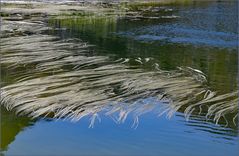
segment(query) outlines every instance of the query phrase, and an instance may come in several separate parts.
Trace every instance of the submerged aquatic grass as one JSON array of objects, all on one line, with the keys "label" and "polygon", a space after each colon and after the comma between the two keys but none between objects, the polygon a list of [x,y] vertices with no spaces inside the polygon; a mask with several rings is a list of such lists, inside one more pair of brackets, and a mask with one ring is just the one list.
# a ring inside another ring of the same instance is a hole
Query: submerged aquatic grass
[{"label": "submerged aquatic grass", "polygon": [[[90,45],[78,39],[74,39],[62,40],[54,36],[48,35],[43,35],[42,32],[50,29],[40,22],[22,21],[8,21],[3,23],[3,30],[1,42],[1,65],[6,70],[12,70],[17,71],[12,75],[15,83],[7,84],[2,88],[1,97],[1,104],[5,106],[8,110],[12,110],[21,115],[26,115],[33,118],[44,117],[63,118],[77,121],[86,116],[92,116],[90,126],[93,126],[95,121],[99,116],[99,112],[106,111],[106,115],[118,114],[117,122],[124,122],[130,113],[134,116],[136,126],[140,115],[153,110],[158,105],[162,105],[161,110],[158,111],[158,116],[166,113],[168,117],[172,117],[176,111],[183,111],[188,120],[192,114],[200,114],[205,115],[205,118],[212,118],[217,124],[221,120],[227,120],[224,115],[231,115],[230,119],[236,124],[238,110],[237,106],[238,100],[238,91],[222,95],[218,95],[207,86],[205,74],[198,70],[188,67],[180,67],[174,70],[168,71],[160,69],[158,64],[150,58],[134,58],[136,59],[123,58],[115,60],[107,56],[88,56]],[[8,30],[16,25],[18,29],[13,32]],[[150,65],[151,69],[144,69],[141,65]],[[140,65],[130,65],[129,62],[133,62]]]}]

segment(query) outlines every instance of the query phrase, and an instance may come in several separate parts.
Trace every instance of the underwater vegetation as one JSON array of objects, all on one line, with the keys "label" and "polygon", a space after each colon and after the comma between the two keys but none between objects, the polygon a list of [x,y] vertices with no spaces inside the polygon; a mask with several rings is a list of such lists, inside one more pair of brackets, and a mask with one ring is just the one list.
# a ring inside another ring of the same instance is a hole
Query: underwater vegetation
[{"label": "underwater vegetation", "polygon": [[[188,67],[179,67],[178,70],[167,71],[159,69],[157,63],[149,58],[136,58],[132,60],[125,58],[114,60],[106,56],[87,56],[87,49],[91,46],[77,39],[65,40],[61,40],[53,36],[40,34],[38,30],[45,30],[44,25],[37,25],[39,29],[34,29],[33,35],[20,35],[2,38],[1,51],[1,66],[10,71],[18,71],[11,75],[15,79],[13,84],[7,84],[2,88],[1,99],[1,103],[8,110],[14,110],[17,114],[24,115],[35,118],[39,117],[68,118],[74,121],[80,120],[83,117],[88,115],[92,116],[92,126],[100,111],[107,110],[107,116],[118,111],[118,121],[123,122],[129,113],[134,113],[136,123],[139,116],[153,109],[157,105],[163,103],[162,109],[157,114],[167,113],[169,117],[179,110],[183,108],[186,118],[189,118],[192,113],[205,114],[205,117],[212,117],[217,124],[220,119],[226,120],[225,115],[231,114],[235,125],[238,114],[237,108],[238,98],[238,91],[222,95],[217,95],[216,92],[210,90],[206,84],[206,76],[199,70]],[[137,64],[151,64],[152,68],[149,70],[142,69]],[[30,28],[33,23],[24,24],[25,28],[28,24]],[[130,61],[137,65],[127,65]],[[147,102],[148,97],[154,99]]]},{"label": "underwater vegetation", "polygon": [[[49,14],[41,12],[45,9],[40,9],[31,16],[27,18],[21,18],[22,14],[22,9],[19,13],[9,14],[9,10],[1,14],[4,18],[2,23],[1,44],[1,66],[2,70],[12,73],[6,82],[3,82],[1,93],[1,103],[7,110],[16,112],[17,114],[34,118],[45,117],[70,119],[73,121],[77,121],[86,116],[92,116],[90,126],[94,125],[95,120],[100,118],[99,113],[104,111],[107,116],[118,113],[117,122],[124,122],[129,114],[133,114],[135,123],[137,123],[141,115],[151,111],[158,105],[162,105],[161,109],[157,111],[159,116],[166,113],[168,117],[173,116],[176,111],[184,112],[186,119],[190,119],[190,116],[197,114],[205,117],[205,119],[212,119],[216,123],[224,122],[226,125],[229,119],[237,126],[238,108],[238,90],[223,94],[217,94],[217,90],[211,90],[207,83],[207,77],[202,71],[189,67],[179,67],[174,70],[165,70],[160,68],[157,61],[150,57],[140,58],[142,57],[114,59],[108,56],[89,56],[88,54],[92,45],[76,38],[68,39],[64,39],[51,35],[45,34],[45,32],[52,29],[45,22],[45,18]],[[139,19],[151,18],[143,15],[138,16],[138,14],[131,16],[130,13],[123,14],[120,11],[120,17]],[[129,8],[135,11],[141,10],[136,5]],[[80,14],[71,14],[67,16],[77,16]],[[25,16],[32,13],[27,12]],[[150,68],[143,68],[146,66]]]}]

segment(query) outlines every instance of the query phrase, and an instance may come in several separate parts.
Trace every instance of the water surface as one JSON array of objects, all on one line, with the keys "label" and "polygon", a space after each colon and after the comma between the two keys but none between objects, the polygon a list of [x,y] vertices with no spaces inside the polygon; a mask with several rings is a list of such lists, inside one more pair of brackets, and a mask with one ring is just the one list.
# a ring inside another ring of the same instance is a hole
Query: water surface
[{"label": "water surface", "polygon": [[[153,7],[154,11],[148,14],[147,11],[142,13],[146,18],[103,16],[97,16],[71,17],[60,19],[50,18],[48,24],[55,29],[46,32],[44,33],[58,36],[62,39],[68,39],[77,38],[92,45],[85,54],[87,56],[107,56],[115,60],[122,58],[132,60],[149,58],[158,63],[160,68],[166,70],[173,70],[181,66],[186,66],[201,70],[206,75],[210,89],[216,91],[219,95],[232,92],[237,90],[238,70],[238,36],[237,20],[238,18],[238,2],[229,1],[231,2],[197,2],[185,5],[170,5],[162,7]],[[17,117],[13,112],[9,112],[4,109],[1,112],[1,147],[4,155],[125,155],[163,155],[168,156],[179,155],[196,155],[221,156],[228,155],[233,156],[238,154],[239,150],[238,126],[234,124],[230,115],[226,116],[227,122],[221,121],[217,126],[214,121],[206,119],[202,112],[200,115],[194,114],[190,120],[186,121],[182,110],[179,111],[169,120],[166,115],[158,117],[157,110],[165,104],[157,102],[157,106],[149,113],[143,114],[136,123],[133,115],[129,115],[124,123],[117,123],[117,114],[108,116],[101,112],[93,128],[88,128],[90,124],[90,118],[86,117],[75,123],[69,121],[46,119],[39,119],[33,120],[26,117]],[[7,83],[14,83],[14,79],[10,79],[12,73],[3,69],[2,80]],[[152,66],[142,65],[136,62],[129,62],[128,66],[135,65],[145,68],[146,71],[151,70]]]}]

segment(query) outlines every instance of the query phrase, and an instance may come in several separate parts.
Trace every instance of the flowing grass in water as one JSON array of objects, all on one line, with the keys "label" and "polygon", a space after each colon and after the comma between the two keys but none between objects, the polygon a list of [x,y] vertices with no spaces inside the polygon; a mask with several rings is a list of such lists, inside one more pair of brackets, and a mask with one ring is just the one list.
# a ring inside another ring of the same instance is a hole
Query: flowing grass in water
[{"label": "flowing grass in water", "polygon": [[[177,111],[184,111],[186,119],[189,119],[191,114],[201,114],[208,118],[212,119],[217,123],[221,120],[227,120],[225,116],[229,114],[231,120],[236,124],[238,113],[238,91],[222,95],[218,95],[206,85],[206,76],[199,70],[188,67],[180,67],[176,70],[169,71],[161,70],[156,62],[149,58],[137,58],[133,59],[123,58],[115,60],[107,56],[88,56],[89,49],[90,45],[78,39],[59,40],[58,38],[50,35],[42,35],[40,32],[47,29],[44,25],[37,24],[37,29],[33,30],[35,23],[24,23],[20,35],[15,35],[15,33],[6,33],[1,40],[1,64],[4,69],[8,71],[14,71],[14,75],[9,76],[14,78],[14,83],[8,84],[2,87],[1,96],[1,104],[5,106],[8,110],[14,110],[17,114],[24,115],[35,118],[40,117],[47,117],[71,119],[73,121],[77,121],[86,116],[91,116],[91,122],[90,126],[93,126],[96,119],[99,118],[99,112],[106,111],[105,115],[112,115],[118,112],[117,122],[124,122],[129,114],[133,114],[136,125],[141,115],[151,111],[161,104],[161,108],[157,111],[159,116],[166,113],[169,118]],[[150,70],[141,68],[141,66],[133,66],[128,64],[129,61],[145,65],[149,64],[153,67]],[[25,30],[35,32],[30,35],[24,34]]]}]

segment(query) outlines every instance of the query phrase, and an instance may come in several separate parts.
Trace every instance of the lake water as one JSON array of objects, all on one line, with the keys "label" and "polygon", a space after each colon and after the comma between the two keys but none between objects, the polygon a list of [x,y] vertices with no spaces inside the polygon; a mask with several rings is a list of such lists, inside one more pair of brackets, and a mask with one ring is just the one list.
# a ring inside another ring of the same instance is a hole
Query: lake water
[{"label": "lake water", "polygon": [[[51,18],[47,21],[49,26],[55,28],[44,33],[56,36],[63,40],[78,39],[92,45],[84,55],[89,56],[106,56],[115,60],[120,59],[141,61],[148,58],[156,62],[160,69],[170,71],[185,66],[200,70],[207,76],[207,85],[219,95],[233,92],[238,89],[238,1],[233,1],[217,2],[199,2],[183,5],[169,5],[161,7],[152,7],[150,13],[143,11],[141,16],[128,16],[124,17],[108,16],[96,16],[86,15],[82,17],[70,17],[58,19]],[[93,128],[88,128],[91,122],[90,117],[86,117],[76,122],[65,120],[44,119],[40,118],[33,120],[27,117],[19,117],[2,107],[1,114],[1,144],[2,154],[7,156],[18,155],[85,155],[109,155],[166,156],[202,156],[236,156],[239,152],[238,124],[233,123],[231,114],[226,115],[227,121],[218,124],[202,115],[193,114],[188,122],[185,118],[183,110],[178,110],[170,120],[166,115],[158,116],[157,110],[166,104],[158,102],[155,108],[139,117],[137,124],[133,115],[129,114],[124,123],[118,123],[115,118],[117,114],[109,116],[103,111],[98,114],[100,119],[95,121]],[[11,73],[2,68],[2,80],[7,82],[16,83],[12,79],[8,80]],[[152,66],[129,61],[128,67],[136,64],[147,71],[151,70]],[[153,100],[149,96],[145,101]],[[70,67],[65,67],[70,71]]]}]

